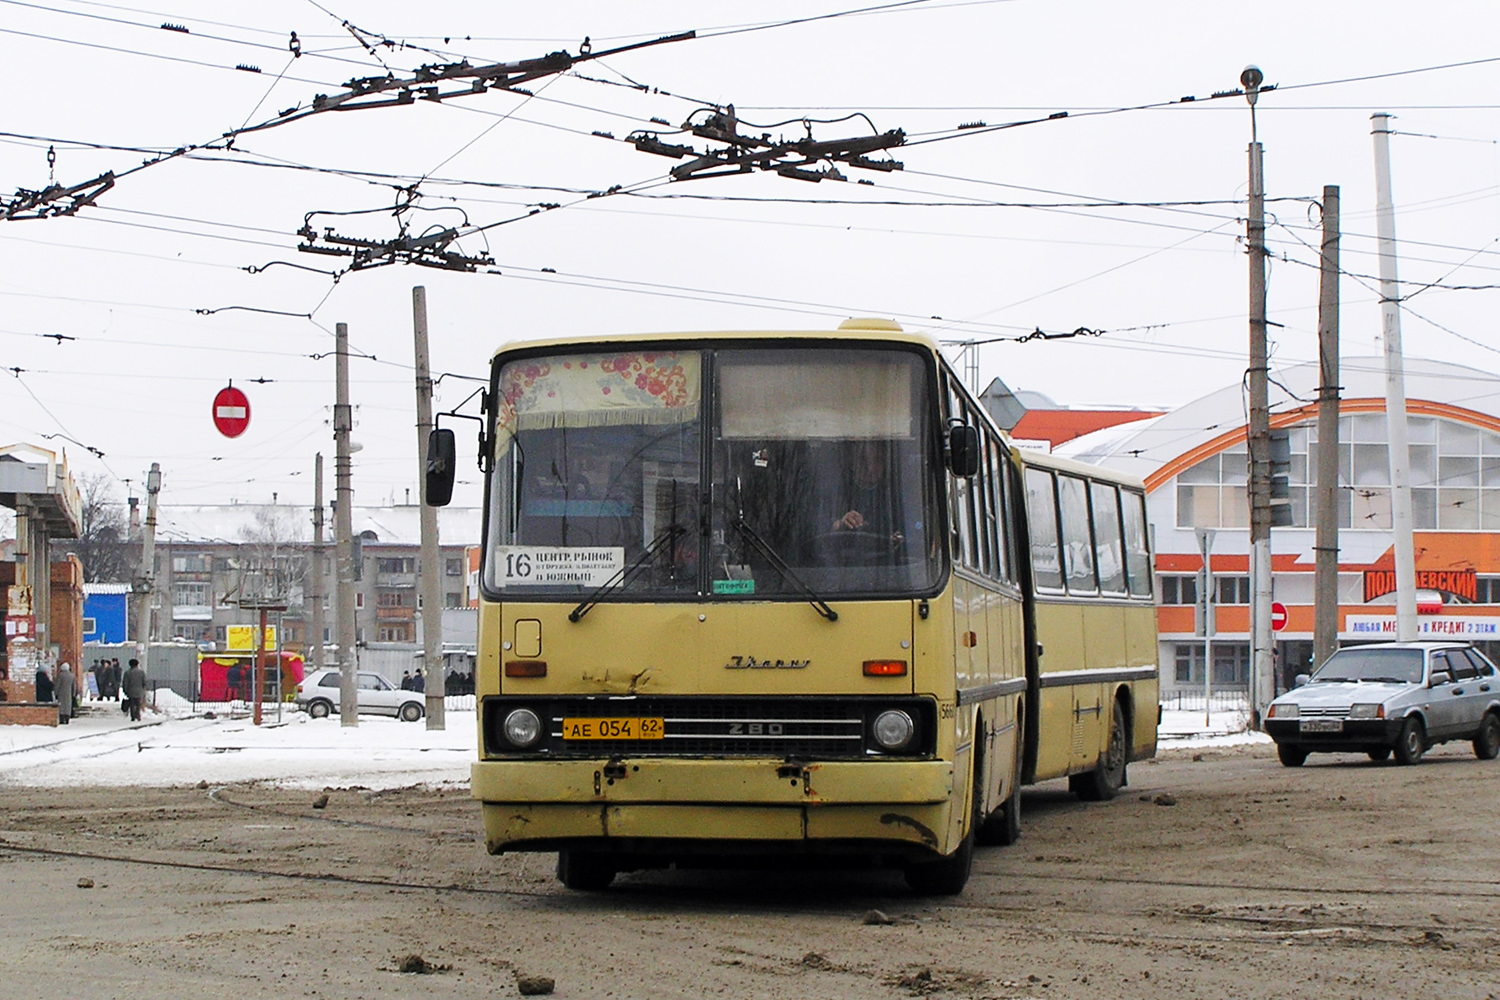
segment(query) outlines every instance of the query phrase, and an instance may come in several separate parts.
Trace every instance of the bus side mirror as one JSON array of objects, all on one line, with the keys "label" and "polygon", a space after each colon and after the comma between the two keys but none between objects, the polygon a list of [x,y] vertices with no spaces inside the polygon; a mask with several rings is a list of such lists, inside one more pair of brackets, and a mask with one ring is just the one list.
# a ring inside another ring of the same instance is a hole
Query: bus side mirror
[{"label": "bus side mirror", "polygon": [[437,428],[428,433],[425,479],[425,501],[428,505],[438,507],[448,505],[451,500],[456,474],[456,446],[454,433],[451,429]]},{"label": "bus side mirror", "polygon": [[966,478],[973,477],[979,471],[981,454],[980,436],[977,428],[964,424],[956,424],[949,429],[949,468],[955,476]]}]

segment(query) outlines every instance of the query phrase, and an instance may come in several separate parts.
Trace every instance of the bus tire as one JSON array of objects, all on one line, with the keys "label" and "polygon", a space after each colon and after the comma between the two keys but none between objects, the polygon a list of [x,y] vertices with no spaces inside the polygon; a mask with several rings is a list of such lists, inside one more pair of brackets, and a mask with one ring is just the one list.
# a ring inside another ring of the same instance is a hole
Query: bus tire
[{"label": "bus tire", "polygon": [[985,846],[1008,846],[1017,843],[1021,836],[1021,747],[1017,745],[1015,755],[1009,795],[998,810],[989,816],[979,829],[978,844]]},{"label": "bus tire", "polygon": [[610,885],[617,873],[615,866],[606,855],[577,850],[561,850],[558,857],[557,876],[564,886],[575,891],[602,891]]},{"label": "bus tire", "polygon": [[1113,798],[1126,783],[1127,737],[1124,708],[1117,698],[1113,705],[1109,739],[1104,752],[1093,770],[1069,777],[1070,789],[1081,799],[1087,801],[1105,801]]},{"label": "bus tire", "polygon": [[956,895],[962,892],[971,873],[976,839],[983,818],[982,814],[981,761],[976,754],[974,766],[974,777],[972,781],[970,819],[968,830],[957,848],[953,853],[935,860],[911,863],[905,868],[904,877],[910,889],[918,895]]}]

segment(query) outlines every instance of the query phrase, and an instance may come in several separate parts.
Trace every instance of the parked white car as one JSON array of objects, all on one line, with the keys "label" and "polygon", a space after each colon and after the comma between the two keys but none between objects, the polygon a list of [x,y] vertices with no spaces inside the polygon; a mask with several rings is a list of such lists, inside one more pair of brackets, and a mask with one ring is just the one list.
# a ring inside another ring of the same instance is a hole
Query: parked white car
[{"label": "parked white car", "polygon": [[1276,743],[1280,762],[1289,767],[1301,766],[1311,752],[1365,752],[1374,761],[1383,761],[1394,753],[1398,764],[1416,764],[1431,745],[1454,740],[1471,740],[1475,754],[1483,760],[1500,756],[1500,672],[1480,651],[1463,642],[1407,642],[1346,647],[1333,654],[1311,678],[1299,677],[1298,687],[1273,701],[1267,714],[1266,730]]},{"label": "parked white car", "polygon": [[[360,714],[377,714],[394,716],[404,721],[414,722],[422,719],[425,713],[425,697],[422,693],[398,689],[377,673],[359,671],[356,675],[357,709]],[[314,718],[324,718],[340,710],[340,671],[336,668],[329,668],[308,675],[298,687],[295,702]]]}]

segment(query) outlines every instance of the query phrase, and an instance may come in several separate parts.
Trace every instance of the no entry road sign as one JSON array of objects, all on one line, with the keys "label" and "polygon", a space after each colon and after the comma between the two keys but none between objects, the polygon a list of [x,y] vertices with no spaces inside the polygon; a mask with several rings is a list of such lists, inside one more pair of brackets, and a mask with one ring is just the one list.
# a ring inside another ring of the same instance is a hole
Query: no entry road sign
[{"label": "no entry road sign", "polygon": [[230,385],[218,392],[213,401],[213,418],[215,426],[225,437],[234,438],[243,433],[248,426],[250,417],[250,409],[248,399],[242,391]]}]

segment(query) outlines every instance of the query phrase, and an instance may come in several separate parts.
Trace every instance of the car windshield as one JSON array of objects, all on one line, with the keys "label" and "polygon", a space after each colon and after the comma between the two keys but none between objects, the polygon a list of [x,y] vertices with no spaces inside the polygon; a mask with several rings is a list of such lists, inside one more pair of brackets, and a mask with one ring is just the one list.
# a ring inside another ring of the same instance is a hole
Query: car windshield
[{"label": "car windshield", "polygon": [[1419,649],[1371,649],[1349,648],[1335,653],[1312,678],[1314,682],[1370,682],[1421,683],[1423,674],[1423,651]]}]

